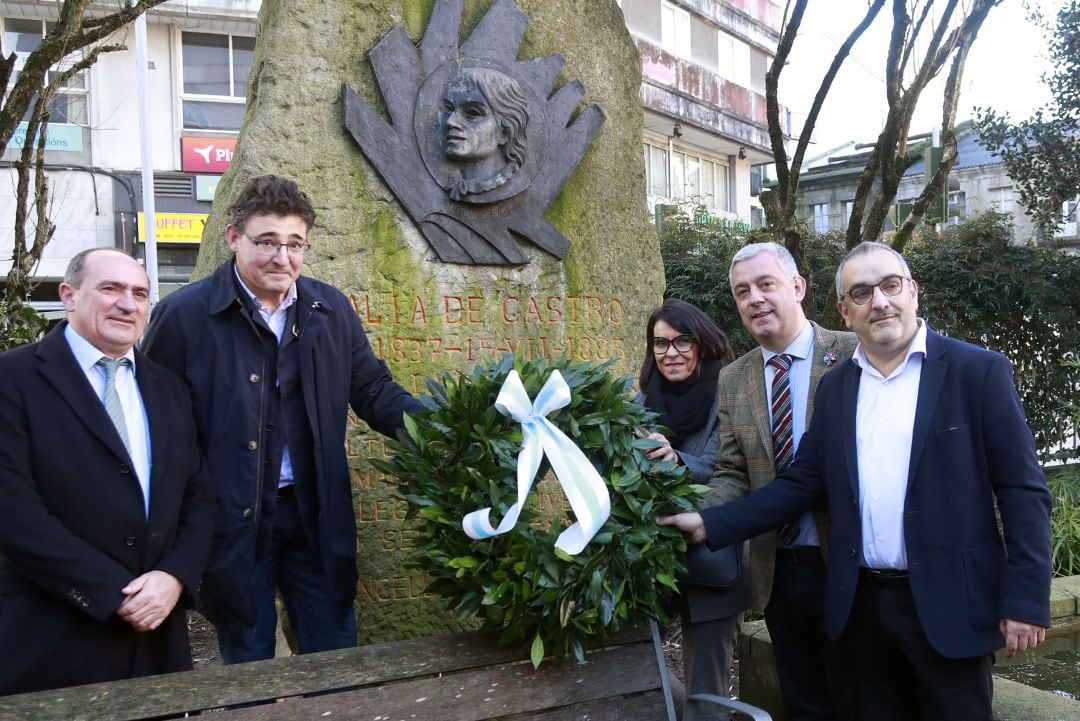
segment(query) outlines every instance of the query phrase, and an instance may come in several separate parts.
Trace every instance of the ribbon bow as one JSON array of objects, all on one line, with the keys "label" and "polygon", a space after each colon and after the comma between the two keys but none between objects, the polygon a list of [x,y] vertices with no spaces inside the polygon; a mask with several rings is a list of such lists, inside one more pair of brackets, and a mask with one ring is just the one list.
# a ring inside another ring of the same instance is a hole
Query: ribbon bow
[{"label": "ribbon bow", "polygon": [[573,556],[583,550],[606,521],[610,513],[610,499],[604,481],[576,443],[551,423],[545,415],[568,405],[571,399],[570,389],[557,369],[553,371],[532,402],[516,371],[511,370],[501,388],[494,405],[499,412],[521,423],[523,435],[522,446],[517,459],[517,499],[497,528],[492,528],[489,518],[491,507],[469,513],[462,520],[462,528],[471,539],[483,539],[502,534],[512,529],[516,523],[532,485],[542,459],[545,453],[578,521],[559,534],[555,547]]}]

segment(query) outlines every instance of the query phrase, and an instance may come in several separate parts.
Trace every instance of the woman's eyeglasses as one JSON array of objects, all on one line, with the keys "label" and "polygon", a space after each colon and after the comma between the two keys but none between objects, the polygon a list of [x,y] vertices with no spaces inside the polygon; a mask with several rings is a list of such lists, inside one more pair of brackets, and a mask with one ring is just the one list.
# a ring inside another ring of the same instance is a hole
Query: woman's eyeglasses
[{"label": "woman's eyeglasses", "polygon": [[651,341],[652,350],[655,355],[662,355],[666,354],[671,346],[674,346],[677,351],[681,353],[689,352],[693,347],[695,340],[695,336],[688,334],[683,334],[670,339],[662,337],[653,337]]}]

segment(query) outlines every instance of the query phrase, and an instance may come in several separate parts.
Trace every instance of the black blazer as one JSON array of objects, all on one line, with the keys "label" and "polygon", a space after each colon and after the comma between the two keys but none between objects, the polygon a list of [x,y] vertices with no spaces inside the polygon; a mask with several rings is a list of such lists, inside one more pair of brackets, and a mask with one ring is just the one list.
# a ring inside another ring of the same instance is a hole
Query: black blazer
[{"label": "black blazer", "polygon": [[0,667],[0,693],[12,693],[191,668],[184,610],[181,603],[157,630],[140,634],[114,614],[123,598],[120,589],[137,576],[154,569],[169,572],[195,593],[209,552],[214,512],[212,492],[199,455],[186,386],[169,372],[137,353],[135,370],[150,429],[151,469],[149,519],[145,514],[142,493],[130,459],[108,415],[70,351],[62,324],[39,342],[0,355],[0,543],[0,647],[10,656]]},{"label": "black blazer", "polygon": [[[911,584],[918,614],[931,645],[946,658],[965,658],[990,653],[1004,644],[997,624],[1002,617],[1049,627],[1049,589],[1051,573],[1050,522],[1051,497],[1037,459],[1033,439],[1013,384],[1010,362],[999,354],[928,331],[915,417],[904,519],[904,532]],[[858,497],[859,487],[855,435],[856,406],[861,369],[849,359],[822,379],[815,400],[815,413],[793,464],[772,482],[744,499],[704,511],[709,546],[719,547],[775,527],[826,496],[831,520],[827,594],[828,632],[838,638],[848,621],[858,578],[862,544]],[[995,513],[995,498],[1003,523],[1000,533]]]}]

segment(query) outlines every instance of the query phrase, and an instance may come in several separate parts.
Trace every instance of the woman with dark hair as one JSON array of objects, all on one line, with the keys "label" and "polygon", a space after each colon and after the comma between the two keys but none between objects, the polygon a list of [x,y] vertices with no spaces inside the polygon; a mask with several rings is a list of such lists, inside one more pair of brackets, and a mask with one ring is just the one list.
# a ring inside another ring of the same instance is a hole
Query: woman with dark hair
[{"label": "woman with dark hair", "polygon": [[[637,400],[659,415],[657,424],[669,430],[669,434],[651,433],[648,437],[659,442],[660,446],[647,452],[648,457],[657,461],[674,461],[686,467],[696,483],[708,485],[714,472],[718,450],[717,417],[718,408],[717,379],[720,369],[734,358],[727,337],[709,317],[694,305],[678,299],[669,299],[652,313],[646,326],[647,348],[639,379],[641,393]],[[721,588],[694,577],[694,566],[691,562],[689,575],[681,580],[684,671],[687,695],[704,693],[728,697],[731,689],[731,666],[738,625],[738,614],[748,606],[748,585],[741,575],[728,586]],[[716,705],[703,704],[698,707],[698,719],[728,719],[728,711]],[[731,559],[740,558],[746,551],[742,544],[737,550],[722,549]]]}]

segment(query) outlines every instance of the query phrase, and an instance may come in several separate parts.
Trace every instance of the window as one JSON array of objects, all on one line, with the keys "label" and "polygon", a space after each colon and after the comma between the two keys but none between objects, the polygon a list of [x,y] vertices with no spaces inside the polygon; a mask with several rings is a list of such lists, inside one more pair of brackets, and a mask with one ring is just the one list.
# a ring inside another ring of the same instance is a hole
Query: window
[{"label": "window", "polygon": [[750,48],[750,88],[754,91],[760,94],[765,94],[766,90],[766,75],[768,71],[770,62],[769,56],[757,49]]},{"label": "window", "polygon": [[730,180],[728,166],[722,163],[683,152],[673,151],[670,164],[667,151],[659,147],[646,144],[644,152],[649,195],[675,199],[687,199],[698,202],[712,210],[728,210],[730,206],[729,197]]},{"label": "window", "polygon": [[244,112],[247,79],[252,65],[255,43],[254,37],[188,32],[182,32],[182,101],[184,129],[239,131]]},{"label": "window", "polygon": [[689,13],[666,2],[661,2],[661,46],[665,51],[687,60],[691,59],[690,20]]},{"label": "window", "polygon": [[996,188],[990,188],[988,192],[988,198],[989,208],[999,213],[1005,214],[1014,212],[1014,191],[1012,186],[1005,186]]},{"label": "window", "polygon": [[672,155],[670,186],[670,196],[673,198],[683,198],[687,196],[685,169],[685,154],[680,152],[673,152]]},{"label": "window", "polygon": [[[725,79],[747,88],[751,88],[751,50],[750,46],[738,39],[718,29],[717,34],[718,58],[717,56],[718,74]],[[764,89],[764,74],[762,73],[761,82],[762,93]]]},{"label": "window", "polygon": [[761,192],[763,183],[763,166],[751,166],[750,171],[750,192],[751,196],[759,196]]},{"label": "window", "polygon": [[814,232],[819,234],[823,234],[829,232],[829,207],[827,203],[813,204],[811,208],[813,214]]},{"label": "window", "polygon": [[854,200],[842,201],[842,212],[843,222],[845,227],[849,224],[853,210]]},{"label": "window", "polygon": [[729,169],[727,165],[707,160],[701,160],[702,169],[701,173],[702,181],[700,194],[704,205],[714,209],[729,210]]},{"label": "window", "polygon": [[668,154],[667,150],[656,146],[646,144],[644,147],[646,168],[647,186],[647,193],[651,195],[665,197],[669,196],[669,186],[668,182],[669,166]]},{"label": "window", "polygon": [[966,218],[966,191],[958,190],[948,192],[948,204],[947,215],[951,218],[955,217],[961,219]]},{"label": "window", "polygon": [[[30,53],[38,47],[46,33],[53,29],[54,23],[36,19],[3,18],[3,52],[5,56],[16,53],[16,64],[9,82],[14,83],[18,74]],[[87,86],[86,71],[80,71],[65,81],[47,104],[50,123],[76,124],[84,126],[88,125],[87,104]],[[81,53],[75,53],[51,68],[48,73],[48,81],[52,81],[60,74],[69,68],[82,57]]]}]

